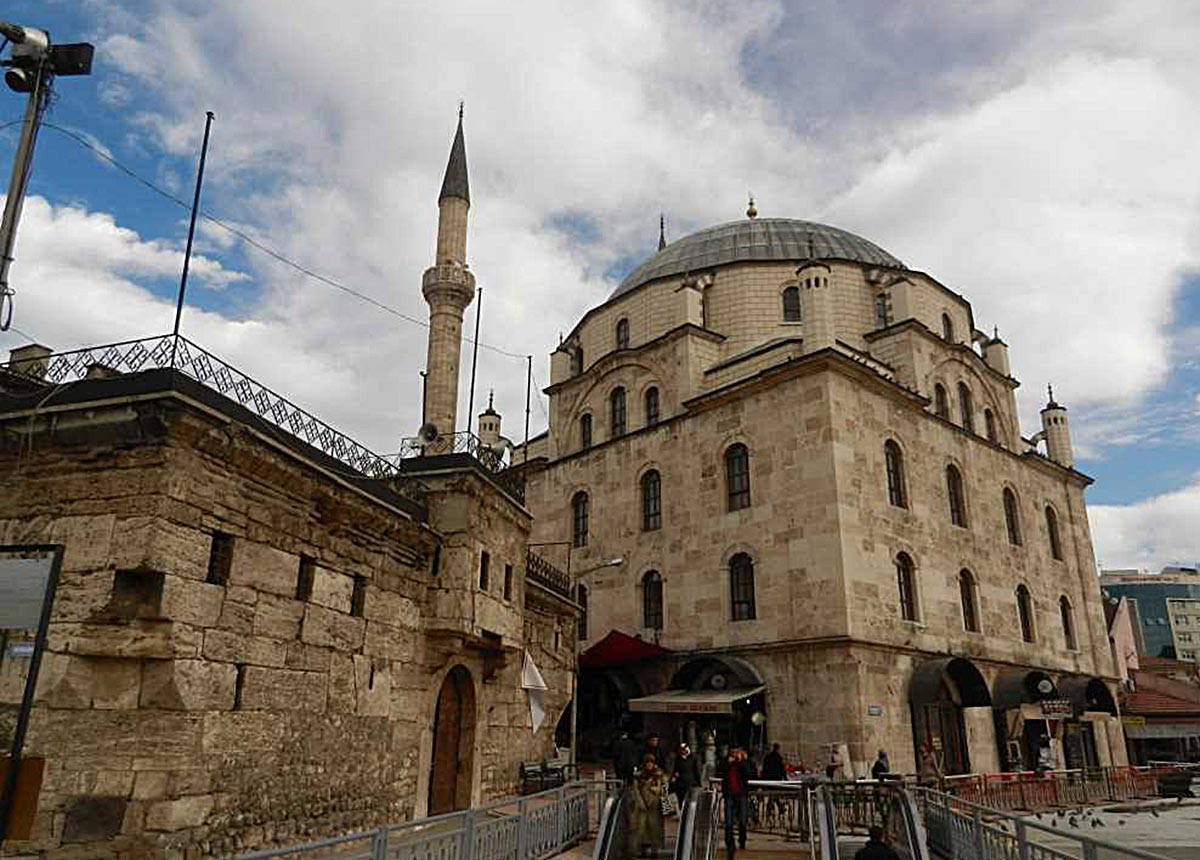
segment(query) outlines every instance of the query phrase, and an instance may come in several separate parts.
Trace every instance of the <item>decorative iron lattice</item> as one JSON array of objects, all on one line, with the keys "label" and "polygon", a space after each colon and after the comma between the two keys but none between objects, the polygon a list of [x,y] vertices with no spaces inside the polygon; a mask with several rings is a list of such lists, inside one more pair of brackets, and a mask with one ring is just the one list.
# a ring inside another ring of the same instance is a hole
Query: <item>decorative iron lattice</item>
[{"label": "decorative iron lattice", "polygon": [[42,384],[64,385],[78,380],[159,369],[173,369],[236,402],[259,417],[354,470],[358,477],[387,480],[392,490],[419,504],[424,504],[427,488],[419,481],[406,475],[400,465],[372,451],[182,336],[164,335],[152,338],[115,343],[54,354],[50,356],[0,364],[1,369]]},{"label": "decorative iron lattice", "polygon": [[568,575],[541,557],[531,552],[527,552],[526,577],[535,581],[551,590],[569,598],[571,594],[571,583]]},{"label": "decorative iron lattice", "polygon": [[461,431],[451,434],[441,434],[433,441],[427,443],[415,438],[403,438],[396,462],[402,464],[405,459],[452,454],[469,454],[487,470],[502,489],[520,503],[524,505],[525,487],[524,476],[507,466],[504,460],[503,449],[497,449],[485,443],[470,431]]}]

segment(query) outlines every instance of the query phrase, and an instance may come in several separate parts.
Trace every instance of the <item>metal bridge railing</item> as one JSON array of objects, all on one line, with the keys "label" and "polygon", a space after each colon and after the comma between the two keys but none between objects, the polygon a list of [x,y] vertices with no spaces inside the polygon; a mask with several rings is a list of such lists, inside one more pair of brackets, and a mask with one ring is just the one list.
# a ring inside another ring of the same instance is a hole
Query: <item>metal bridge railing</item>
[{"label": "metal bridge railing", "polygon": [[992,808],[1038,810],[1069,806],[1082,806],[1108,801],[1121,801],[1156,796],[1163,776],[1174,769],[1169,767],[1142,767],[1127,766],[1048,771],[1042,773],[1024,772],[946,777],[944,787],[947,792],[965,800]]},{"label": "metal bridge railing", "polygon": [[[1074,834],[929,789],[915,789],[917,801],[923,812],[929,847],[950,860],[1095,860],[1103,854],[1106,860],[1123,860],[1130,857],[1139,860],[1166,860],[1160,855],[1082,835]],[[1047,845],[1037,839],[1042,834],[1069,845],[1066,849]]]},{"label": "metal bridge railing", "polygon": [[576,782],[559,788],[518,798],[508,799],[468,810],[415,820],[290,847],[268,849],[239,855],[231,860],[411,860],[542,860],[563,851],[585,839],[589,831],[589,810],[596,787],[584,782]]}]

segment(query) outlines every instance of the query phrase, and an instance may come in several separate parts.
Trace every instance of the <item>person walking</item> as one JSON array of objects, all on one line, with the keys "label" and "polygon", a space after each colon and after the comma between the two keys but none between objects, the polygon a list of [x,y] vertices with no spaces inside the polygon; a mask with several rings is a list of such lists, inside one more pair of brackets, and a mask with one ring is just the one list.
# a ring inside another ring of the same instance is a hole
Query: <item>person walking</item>
[{"label": "person walking", "polygon": [[899,860],[899,855],[886,841],[885,833],[882,827],[876,825],[870,827],[868,831],[868,839],[864,847],[857,851],[853,860]]},{"label": "person walking", "polygon": [[637,763],[637,753],[636,746],[628,731],[621,729],[614,747],[613,762],[614,773],[618,779],[627,784],[632,780]]},{"label": "person walking", "polygon": [[699,761],[687,743],[681,743],[674,764],[671,782],[671,787],[678,801],[679,809],[682,810],[687,796],[692,788],[700,786],[700,772]]},{"label": "person walking", "polygon": [[724,805],[726,860],[733,860],[735,854],[734,827],[737,826],[737,845],[742,849],[746,849],[747,835],[748,802],[750,789],[751,769],[743,752],[737,748],[731,748],[718,773],[722,781],[721,791]]},{"label": "person walking", "polygon": [[632,782],[632,816],[630,832],[630,856],[652,856],[664,845],[664,832],[662,802],[667,790],[666,777],[658,767],[654,756],[648,754],[643,757],[642,764]]},{"label": "person walking", "polygon": [[842,760],[836,744],[831,744],[829,748],[829,754],[826,762],[825,773],[828,780],[832,781],[836,779],[842,768]]},{"label": "person walking", "polygon": [[786,767],[784,759],[780,751],[780,744],[775,743],[769,752],[764,756],[761,771],[761,778],[765,781],[782,781],[786,779]]},{"label": "person walking", "polygon": [[928,743],[922,743],[919,748],[917,765],[918,769],[917,776],[918,785],[927,788],[938,788],[941,782],[942,772],[936,754]]},{"label": "person walking", "polygon": [[888,755],[885,750],[880,749],[876,760],[871,769],[872,778],[879,780],[883,780],[886,775],[890,773],[890,765]]},{"label": "person walking", "polygon": [[657,768],[661,772],[665,767],[666,763],[664,759],[665,755],[664,751],[661,747],[661,741],[660,736],[656,733],[650,733],[646,739],[645,747],[642,752],[642,758],[648,755],[653,757]]}]

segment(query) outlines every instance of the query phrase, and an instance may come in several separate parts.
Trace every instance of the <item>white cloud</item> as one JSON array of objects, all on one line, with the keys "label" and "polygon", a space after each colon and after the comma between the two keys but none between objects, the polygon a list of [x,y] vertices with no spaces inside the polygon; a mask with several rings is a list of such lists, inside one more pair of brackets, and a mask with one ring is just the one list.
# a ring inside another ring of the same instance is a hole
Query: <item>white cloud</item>
[{"label": "white cloud", "polygon": [[1089,505],[1089,518],[1098,561],[1103,568],[1143,568],[1156,570],[1169,563],[1196,563],[1200,558],[1200,546],[1196,538],[1196,525],[1200,520],[1200,479],[1195,479],[1193,483],[1179,490],[1127,505]]}]

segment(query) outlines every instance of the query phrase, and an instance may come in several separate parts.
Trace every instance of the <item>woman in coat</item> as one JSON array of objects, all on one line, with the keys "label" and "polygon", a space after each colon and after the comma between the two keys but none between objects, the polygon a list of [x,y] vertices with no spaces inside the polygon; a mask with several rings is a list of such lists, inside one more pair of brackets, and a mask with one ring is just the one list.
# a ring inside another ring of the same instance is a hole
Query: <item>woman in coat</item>
[{"label": "woman in coat", "polygon": [[665,775],[658,767],[654,756],[648,754],[643,757],[642,766],[633,779],[631,790],[631,796],[630,856],[648,856],[660,849],[664,843],[662,801],[667,791],[667,781]]}]

